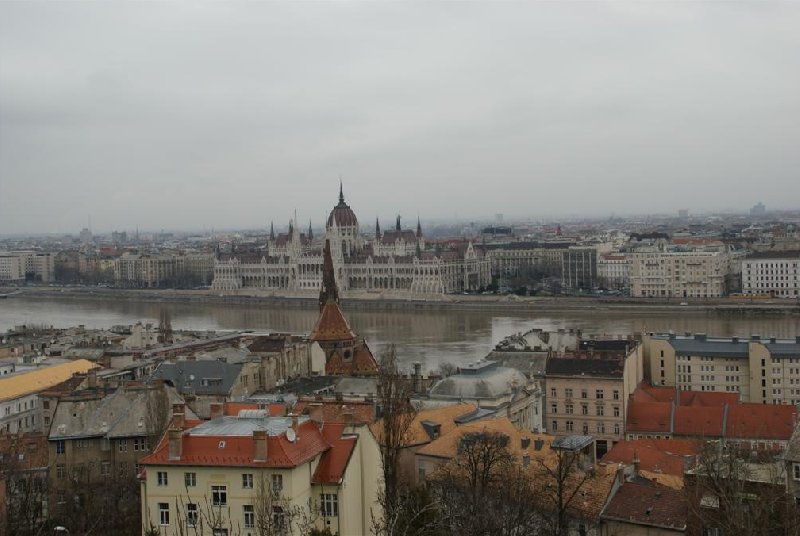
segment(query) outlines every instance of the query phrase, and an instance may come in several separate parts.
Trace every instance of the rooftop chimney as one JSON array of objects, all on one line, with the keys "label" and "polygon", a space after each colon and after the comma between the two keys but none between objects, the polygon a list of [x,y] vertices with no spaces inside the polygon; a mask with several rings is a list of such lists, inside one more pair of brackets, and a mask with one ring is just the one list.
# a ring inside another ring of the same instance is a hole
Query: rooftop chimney
[{"label": "rooftop chimney", "polygon": [[421,383],[422,385],[421,362],[415,362],[414,365],[413,390],[415,394],[419,394],[422,390]]},{"label": "rooftop chimney", "polygon": [[738,343],[739,341],[739,337],[735,336],[731,338],[733,343]]},{"label": "rooftop chimney", "polygon": [[88,373],[88,388],[93,389],[97,388],[98,385],[96,372],[94,370],[90,370]]},{"label": "rooftop chimney", "polygon": [[253,461],[266,461],[268,453],[267,446],[267,430],[254,430],[253,433],[254,448],[253,457]]},{"label": "rooftop chimney", "polygon": [[324,418],[324,411],[323,404],[319,403],[313,403],[309,405],[309,416],[311,420],[318,423],[323,422]]},{"label": "rooftop chimney", "polygon": [[172,427],[179,430],[183,430],[185,427],[185,414],[182,412],[175,412],[173,409],[172,422]]},{"label": "rooftop chimney", "polygon": [[296,437],[298,437],[299,418],[298,414],[293,413],[289,415],[291,418],[291,427],[295,433]]},{"label": "rooftop chimney", "polygon": [[171,429],[168,431],[169,445],[169,460],[180,460],[182,455],[182,430],[178,429]]},{"label": "rooftop chimney", "polygon": [[633,464],[634,472],[635,475],[639,475],[640,469],[640,461],[637,450],[634,450]]},{"label": "rooftop chimney", "polygon": [[210,404],[210,418],[212,419],[222,417],[224,413],[223,408],[223,404],[214,402]]},{"label": "rooftop chimney", "polygon": [[751,337],[751,341],[760,341],[760,335],[756,334],[752,334]]}]

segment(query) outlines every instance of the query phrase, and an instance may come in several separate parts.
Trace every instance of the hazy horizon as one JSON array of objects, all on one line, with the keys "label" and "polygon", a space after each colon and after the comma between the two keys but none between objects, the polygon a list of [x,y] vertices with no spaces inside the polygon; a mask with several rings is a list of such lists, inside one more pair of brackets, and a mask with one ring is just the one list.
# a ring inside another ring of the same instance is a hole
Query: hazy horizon
[{"label": "hazy horizon", "polygon": [[405,224],[442,219],[489,221],[499,212],[508,220],[640,215],[651,213],[745,212],[760,200],[771,210],[800,209],[800,98],[800,5],[795,3],[691,3],[585,2],[557,3],[343,2],[195,3],[1,2],[0,7],[0,235],[77,233],[90,218],[99,233],[137,228],[185,230],[263,228],[271,221],[285,226],[296,210],[300,226],[320,228],[337,198],[341,175],[346,199],[364,227],[391,225],[399,212]]}]

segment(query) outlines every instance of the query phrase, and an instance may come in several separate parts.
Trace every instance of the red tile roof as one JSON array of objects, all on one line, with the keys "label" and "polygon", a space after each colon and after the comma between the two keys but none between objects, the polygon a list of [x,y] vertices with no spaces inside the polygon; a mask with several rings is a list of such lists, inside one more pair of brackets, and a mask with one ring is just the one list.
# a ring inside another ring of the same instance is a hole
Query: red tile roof
[{"label": "red tile roof", "polygon": [[375,374],[378,370],[378,365],[371,351],[363,340],[356,343],[352,349],[352,357],[348,360],[343,358],[339,350],[334,350],[327,359],[326,366],[326,374],[331,375]]},{"label": "red tile roof", "polygon": [[723,428],[725,407],[695,407],[680,406],[675,409],[675,416],[674,433],[678,435],[686,435],[701,438],[706,437],[710,438],[723,436]]},{"label": "red tile roof", "polygon": [[370,402],[347,400],[338,401],[329,399],[325,400],[320,400],[306,398],[298,400],[293,409],[295,413],[307,415],[313,420],[317,422],[325,422],[327,427],[329,423],[341,423],[348,422],[348,414],[352,415],[353,422],[368,424],[375,420],[375,408],[374,404]]},{"label": "red tile roof", "polygon": [[750,439],[769,439],[787,441],[791,438],[796,423],[797,411],[794,405],[742,404],[741,404],[729,406],[727,421],[727,436],[731,438]]},{"label": "red tile roof", "polygon": [[322,429],[323,436],[331,444],[331,448],[323,454],[312,478],[312,483],[325,484],[340,484],[351,458],[357,442],[357,436],[350,435],[343,436],[345,425],[339,424],[326,423]]},{"label": "red tile roof", "polygon": [[683,492],[645,480],[638,480],[623,483],[611,499],[601,515],[601,518],[640,525],[685,530],[687,523],[688,511]]},{"label": "red tile roof", "polygon": [[310,335],[310,339],[317,342],[343,342],[355,340],[356,336],[344,316],[338,304],[332,301],[323,305],[319,318]]},{"label": "red tile roof", "polygon": [[268,436],[267,441],[267,459],[263,461],[253,461],[254,449],[254,441],[252,436],[206,435],[191,435],[185,429],[182,436],[182,452],[180,460],[169,460],[169,434],[165,434],[154,451],[139,462],[144,465],[244,466],[249,467],[294,467],[312,459],[329,449],[331,445],[325,440],[317,425],[310,420],[299,425],[298,432],[299,439],[294,442],[288,440],[285,433],[278,436]]},{"label": "red tile roof", "polygon": [[713,406],[721,407],[727,404],[738,404],[739,398],[738,393],[730,393],[694,391],[680,391],[680,405],[693,407],[704,406],[708,407]]},{"label": "red tile roof", "polygon": [[655,433],[671,433],[671,423],[673,406],[669,403],[657,402],[634,402],[629,405],[626,431],[630,433],[640,432]]},{"label": "red tile roof", "polygon": [[698,454],[702,448],[704,442],[697,440],[665,439],[643,439],[639,440],[627,440],[618,442],[603,457],[601,462],[609,464],[614,463],[632,464],[635,457],[639,458],[639,466],[641,470],[653,473],[662,473],[682,477],[684,473],[684,459]]}]

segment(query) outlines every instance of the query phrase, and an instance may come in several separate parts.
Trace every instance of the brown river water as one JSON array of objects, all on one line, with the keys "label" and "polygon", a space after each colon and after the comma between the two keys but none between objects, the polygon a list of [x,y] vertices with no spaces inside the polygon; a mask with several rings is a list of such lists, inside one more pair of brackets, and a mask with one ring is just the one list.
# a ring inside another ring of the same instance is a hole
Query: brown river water
[{"label": "brown river water", "polygon": [[[649,312],[640,314],[636,311],[614,312],[591,309],[555,312],[525,312],[514,310],[410,310],[374,311],[359,306],[358,302],[350,302],[342,307],[353,329],[366,338],[375,353],[379,355],[388,344],[396,344],[400,361],[406,364],[421,360],[424,370],[435,369],[440,362],[465,363],[483,357],[499,340],[510,334],[536,328],[548,329],[580,329],[586,334],[625,335],[641,331],[703,332],[713,336],[747,336],[756,332],[764,337],[793,338],[800,333],[800,315],[779,314],[763,316],[721,314],[714,311]],[[205,302],[160,302],[130,299],[126,300],[17,296],[0,300],[0,332],[19,324],[42,324],[65,327],[82,324],[89,328],[107,328],[117,324],[131,324],[139,321],[157,323],[162,308],[169,309],[174,329],[279,331],[306,334],[312,329],[318,311],[311,303],[307,308],[287,307],[279,303],[261,302],[241,304]]]}]

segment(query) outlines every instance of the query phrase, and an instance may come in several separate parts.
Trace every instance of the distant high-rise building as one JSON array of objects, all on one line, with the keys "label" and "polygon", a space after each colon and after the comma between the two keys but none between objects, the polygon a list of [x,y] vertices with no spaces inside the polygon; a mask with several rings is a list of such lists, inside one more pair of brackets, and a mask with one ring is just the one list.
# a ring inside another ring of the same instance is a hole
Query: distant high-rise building
[{"label": "distant high-rise building", "polygon": [[760,216],[766,214],[766,209],[765,205],[761,202],[759,202],[750,209],[750,215],[753,216]]},{"label": "distant high-rise building", "polygon": [[91,244],[93,241],[93,236],[91,230],[88,228],[83,228],[80,233],[79,237],[81,244]]}]

